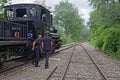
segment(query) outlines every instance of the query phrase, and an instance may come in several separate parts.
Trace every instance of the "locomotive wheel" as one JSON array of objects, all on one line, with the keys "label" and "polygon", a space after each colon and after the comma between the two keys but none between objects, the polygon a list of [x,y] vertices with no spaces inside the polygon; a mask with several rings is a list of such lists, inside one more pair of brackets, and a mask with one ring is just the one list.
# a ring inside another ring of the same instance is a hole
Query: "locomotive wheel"
[{"label": "locomotive wheel", "polygon": [[34,51],[29,51],[29,53],[27,57],[28,57],[28,59],[32,60],[34,57]]},{"label": "locomotive wheel", "polygon": [[4,64],[6,60],[4,57],[1,57],[0,60],[0,66],[1,68]]}]

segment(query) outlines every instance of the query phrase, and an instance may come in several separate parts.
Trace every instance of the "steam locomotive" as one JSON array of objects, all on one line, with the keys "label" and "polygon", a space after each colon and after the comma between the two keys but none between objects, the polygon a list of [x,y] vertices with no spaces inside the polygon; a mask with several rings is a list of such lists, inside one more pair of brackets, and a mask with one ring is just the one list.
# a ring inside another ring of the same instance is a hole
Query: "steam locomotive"
[{"label": "steam locomotive", "polygon": [[[61,43],[60,36],[57,32],[57,31],[53,25],[53,18],[51,12],[47,9],[40,5],[36,4],[12,4],[14,5],[9,5],[4,7],[4,19],[0,19],[0,65],[1,67],[6,60],[8,55],[20,56],[24,56],[31,57],[32,55],[31,49],[32,47],[32,42],[36,39],[38,34],[41,34],[44,38],[44,34],[47,30],[49,32],[49,36],[51,36],[53,40],[54,46],[53,44],[52,51],[55,51],[55,49],[59,49],[61,47]],[[30,33],[33,35],[30,37],[27,36],[29,35],[26,35]]]}]

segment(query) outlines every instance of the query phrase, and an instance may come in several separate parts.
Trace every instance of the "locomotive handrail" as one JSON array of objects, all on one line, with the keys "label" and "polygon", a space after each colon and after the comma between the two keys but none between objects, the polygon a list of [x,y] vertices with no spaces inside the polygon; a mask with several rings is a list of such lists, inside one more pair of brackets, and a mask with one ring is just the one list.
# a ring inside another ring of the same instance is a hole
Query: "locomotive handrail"
[{"label": "locomotive handrail", "polygon": [[25,25],[17,23],[11,22],[5,20],[1,20],[0,18],[0,21],[12,24],[23,26],[27,27],[27,25]]},{"label": "locomotive handrail", "polygon": [[28,30],[28,26],[26,25],[16,23],[3,20],[0,20],[0,39],[19,39],[17,38],[22,39],[26,39],[27,37]]}]

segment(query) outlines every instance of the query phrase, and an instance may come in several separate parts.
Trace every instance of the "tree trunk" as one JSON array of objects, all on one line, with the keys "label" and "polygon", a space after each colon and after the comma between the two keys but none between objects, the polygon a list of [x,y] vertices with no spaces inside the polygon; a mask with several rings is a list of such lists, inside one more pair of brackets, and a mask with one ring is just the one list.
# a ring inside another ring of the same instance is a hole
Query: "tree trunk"
[{"label": "tree trunk", "polygon": [[120,3],[120,0],[117,1]]}]

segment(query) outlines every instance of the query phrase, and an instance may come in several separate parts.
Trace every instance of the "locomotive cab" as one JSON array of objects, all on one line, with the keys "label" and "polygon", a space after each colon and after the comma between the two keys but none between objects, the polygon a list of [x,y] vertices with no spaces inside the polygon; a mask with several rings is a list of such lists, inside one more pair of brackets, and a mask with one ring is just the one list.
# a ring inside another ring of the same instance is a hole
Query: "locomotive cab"
[{"label": "locomotive cab", "polygon": [[21,24],[28,26],[28,28],[27,32],[30,31],[32,31],[34,35],[34,38],[36,38],[38,34],[42,34],[43,35],[45,30],[49,31],[51,25],[50,20],[50,11],[49,11],[45,8],[39,5],[35,4],[13,4],[15,5],[10,5],[5,7],[4,15],[5,17],[3,18],[7,21],[16,23]]}]

